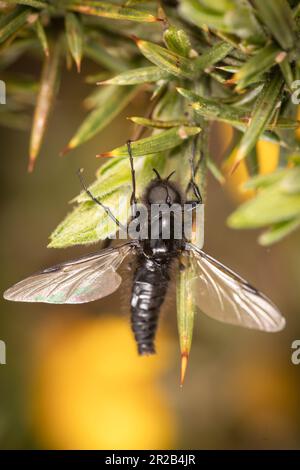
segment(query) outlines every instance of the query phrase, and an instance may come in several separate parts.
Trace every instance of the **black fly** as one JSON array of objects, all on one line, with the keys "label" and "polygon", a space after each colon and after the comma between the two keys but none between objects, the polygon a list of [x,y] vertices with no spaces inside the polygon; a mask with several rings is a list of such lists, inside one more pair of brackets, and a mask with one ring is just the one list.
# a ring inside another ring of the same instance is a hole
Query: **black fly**
[{"label": "black fly", "polygon": [[[165,298],[169,283],[171,266],[183,257],[192,260],[197,270],[197,275],[191,287],[196,304],[200,311],[216,319],[229,323],[271,332],[282,330],[285,324],[284,318],[268,298],[252,287],[238,275],[208,255],[186,237],[182,229],[182,237],[175,236],[176,225],[183,223],[177,212],[161,211],[158,217],[153,217],[150,209],[155,205],[171,207],[175,204],[183,209],[184,205],[188,202],[177,187],[170,179],[172,174],[163,180],[155,169],[155,177],[146,188],[142,203],[149,209],[146,224],[147,237],[138,237],[116,247],[104,249],[97,253],[47,269],[29,277],[13,286],[4,293],[4,299],[16,301],[58,303],[85,303],[105,297],[118,289],[122,281],[117,269],[128,255],[134,255],[136,259],[136,267],[133,280],[131,300],[131,323],[140,355],[155,353],[154,341],[160,309]],[[138,210],[134,165],[129,142],[128,149],[132,173],[131,219],[135,220]],[[194,201],[189,201],[193,211],[202,203],[200,191],[195,182],[193,166],[190,185],[194,194]],[[115,222],[119,229],[125,229],[122,225],[102,202],[93,196],[82,181],[83,187],[93,201],[101,206],[109,217]],[[168,237],[164,237],[164,231],[168,232]],[[158,236],[152,237],[153,230]]]}]

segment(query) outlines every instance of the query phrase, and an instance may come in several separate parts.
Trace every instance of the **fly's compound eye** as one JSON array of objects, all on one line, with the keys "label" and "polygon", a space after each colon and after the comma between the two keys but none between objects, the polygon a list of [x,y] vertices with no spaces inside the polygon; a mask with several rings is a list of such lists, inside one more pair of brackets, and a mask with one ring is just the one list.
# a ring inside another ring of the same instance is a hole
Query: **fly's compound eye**
[{"label": "fly's compound eye", "polygon": [[169,186],[167,187],[160,184],[160,185],[155,186],[149,191],[148,198],[148,202],[151,204],[167,204],[180,203],[180,199],[178,195],[174,189]]},{"label": "fly's compound eye", "polygon": [[161,204],[165,203],[168,195],[165,187],[161,186],[154,186],[156,187],[152,188],[148,195],[148,199],[150,204]]}]

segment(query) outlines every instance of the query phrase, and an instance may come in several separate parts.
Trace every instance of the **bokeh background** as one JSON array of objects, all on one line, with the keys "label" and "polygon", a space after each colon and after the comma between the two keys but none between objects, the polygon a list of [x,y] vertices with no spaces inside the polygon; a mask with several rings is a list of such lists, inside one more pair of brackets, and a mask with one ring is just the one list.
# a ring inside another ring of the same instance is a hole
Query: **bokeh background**
[{"label": "bokeh background", "polygon": [[[128,310],[124,306],[124,289],[104,300],[81,306],[59,306],[11,303],[1,300],[0,337],[7,344],[7,365],[0,365],[0,449],[166,449],[170,448],[204,449],[300,448],[300,367],[291,363],[291,343],[300,337],[299,285],[300,281],[300,232],[296,233],[272,248],[260,248],[256,242],[257,232],[235,231],[226,228],[226,218],[235,206],[237,196],[209,177],[206,209],[205,248],[207,252],[237,271],[272,298],[287,318],[287,327],[282,333],[266,334],[222,324],[202,316],[197,317],[188,372],[183,391],[179,386],[180,357],[176,326],[174,291],[171,291],[160,321],[156,358],[138,358],[130,330]],[[143,115],[148,96],[141,95],[100,135],[65,157],[57,156],[85,115],[80,102],[93,89],[75,73],[64,73],[62,85],[43,148],[33,175],[26,174],[29,133],[1,128],[0,133],[2,169],[1,174],[1,292],[21,278],[44,267],[95,250],[96,246],[58,250],[46,249],[49,234],[72,208],[67,204],[80,190],[76,172],[79,167],[84,167],[87,180],[91,182],[99,165],[96,154],[124,143],[133,131],[125,115]],[[212,136],[212,152],[219,163],[228,141],[228,131],[216,126]],[[25,59],[18,66],[21,70],[38,71],[38,65]],[[83,71],[98,72],[88,64],[83,63]]]}]

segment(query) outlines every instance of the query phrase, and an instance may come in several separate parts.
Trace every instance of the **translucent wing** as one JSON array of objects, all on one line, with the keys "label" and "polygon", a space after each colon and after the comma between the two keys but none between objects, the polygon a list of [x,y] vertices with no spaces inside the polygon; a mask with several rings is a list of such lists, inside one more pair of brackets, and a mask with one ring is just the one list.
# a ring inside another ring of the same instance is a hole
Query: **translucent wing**
[{"label": "translucent wing", "polygon": [[14,285],[4,293],[4,298],[8,300],[27,302],[39,302],[59,304],[76,304],[90,302],[106,296],[114,292],[119,286],[122,280],[120,276],[116,271],[124,259],[134,248],[134,244],[125,244],[119,247],[104,249],[98,253],[93,254],[46,269],[27,278]]},{"label": "translucent wing", "polygon": [[224,322],[269,332],[274,332],[282,330],[285,325],[285,320],[277,308],[267,297],[251,286],[248,282],[192,244],[188,244],[187,248],[191,250],[199,272],[199,274],[193,279],[192,288],[194,292],[195,302],[202,312],[213,318]]}]

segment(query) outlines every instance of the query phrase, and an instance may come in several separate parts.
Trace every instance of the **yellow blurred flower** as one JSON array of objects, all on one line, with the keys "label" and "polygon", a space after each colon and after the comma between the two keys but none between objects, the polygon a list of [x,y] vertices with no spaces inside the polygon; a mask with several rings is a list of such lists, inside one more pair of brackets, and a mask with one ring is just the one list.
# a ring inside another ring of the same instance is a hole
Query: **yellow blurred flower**
[{"label": "yellow blurred flower", "polygon": [[259,168],[259,174],[266,174],[274,172],[277,168],[279,163],[280,145],[276,143],[264,140],[259,140],[256,146],[257,155]]},{"label": "yellow blurred flower", "polygon": [[255,196],[255,191],[251,189],[252,190],[244,190],[243,186],[249,178],[249,173],[246,164],[244,160],[241,161],[233,173],[230,172],[235,163],[238,152],[238,148],[235,148],[230,155],[228,159],[223,163],[222,168],[223,173],[225,177],[225,187],[232,198],[234,200],[238,202],[243,202]]},{"label": "yellow blurred flower", "polygon": [[[255,191],[251,189],[244,189],[244,185],[250,177],[246,162],[243,159],[232,173],[232,169],[237,160],[238,154],[238,147],[235,147],[228,158],[224,162],[222,165],[222,171],[226,179],[225,186],[232,199],[240,203],[245,201],[255,196]],[[258,165],[258,174],[265,174],[272,173],[278,167],[279,161],[280,148],[279,144],[260,139],[256,146],[256,150]],[[233,132],[231,126],[223,124],[220,129],[221,139],[227,141],[233,137]]]},{"label": "yellow blurred flower", "polygon": [[232,369],[230,381],[231,389],[234,395],[236,410],[241,420],[243,420],[249,429],[256,433],[260,432],[265,433],[274,440],[276,435],[279,440],[286,439],[292,430],[290,429],[294,414],[297,413],[298,399],[297,385],[289,367],[282,361],[270,360],[270,357],[264,357],[261,350],[261,354],[256,354],[252,352],[252,356],[242,357],[237,367]]},{"label": "yellow blurred flower", "polygon": [[164,337],[159,342],[159,354],[151,357],[138,357],[131,333],[128,319],[112,316],[102,316],[96,319],[88,316],[66,322],[56,321],[52,327],[47,324],[37,345],[38,365],[32,379],[30,417],[35,434],[43,447],[53,449],[161,449],[175,446],[176,423],[165,394],[156,381],[168,363],[168,351]]}]

